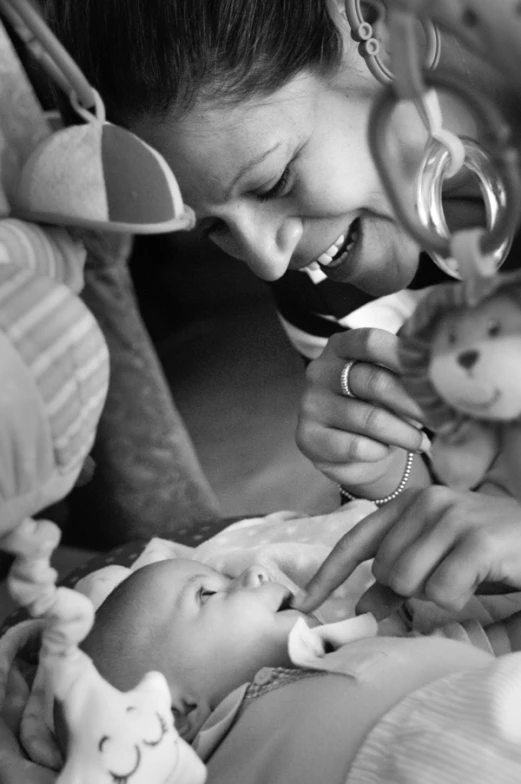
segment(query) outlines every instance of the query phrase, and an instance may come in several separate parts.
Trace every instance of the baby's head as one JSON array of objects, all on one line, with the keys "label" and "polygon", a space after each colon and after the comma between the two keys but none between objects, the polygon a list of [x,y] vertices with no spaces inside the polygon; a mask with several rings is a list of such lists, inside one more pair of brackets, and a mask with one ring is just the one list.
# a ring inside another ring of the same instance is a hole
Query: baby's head
[{"label": "baby's head", "polygon": [[287,648],[289,632],[301,614],[289,608],[290,590],[273,581],[265,569],[254,566],[232,579],[199,562],[173,558],[140,568],[116,588],[98,610],[94,627],[82,646],[91,657],[102,675],[117,688],[124,690],[134,687],[147,671],[159,670],[168,680],[178,731],[188,740],[192,739],[205,719],[221,700],[237,687],[251,680],[257,670],[264,666],[291,666]]}]

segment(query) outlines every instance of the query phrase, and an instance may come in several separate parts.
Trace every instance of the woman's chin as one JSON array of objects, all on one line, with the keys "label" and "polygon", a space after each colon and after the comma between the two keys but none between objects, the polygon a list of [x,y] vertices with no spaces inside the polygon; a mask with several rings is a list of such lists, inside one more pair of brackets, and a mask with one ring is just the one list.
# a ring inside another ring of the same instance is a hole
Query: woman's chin
[{"label": "woman's chin", "polygon": [[395,222],[381,218],[374,218],[364,221],[360,245],[342,269],[331,271],[330,277],[339,282],[346,282],[375,297],[385,296],[406,288],[412,281],[417,271],[420,251],[416,242],[400,227]]}]

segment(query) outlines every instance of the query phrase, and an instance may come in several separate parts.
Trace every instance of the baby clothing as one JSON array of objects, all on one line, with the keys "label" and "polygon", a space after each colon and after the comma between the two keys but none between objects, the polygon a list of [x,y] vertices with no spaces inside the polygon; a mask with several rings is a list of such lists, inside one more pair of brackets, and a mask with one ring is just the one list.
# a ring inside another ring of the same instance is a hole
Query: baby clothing
[{"label": "baby clothing", "polygon": [[[245,784],[315,784],[318,780],[334,784],[388,784],[392,782],[458,782],[521,781],[521,749],[518,741],[512,754],[511,727],[521,727],[521,721],[503,721],[503,714],[494,712],[491,700],[505,694],[505,684],[521,680],[521,655],[512,654],[497,661],[490,652],[442,636],[405,638],[377,638],[370,636],[342,645],[330,653],[313,642],[290,646],[293,660],[301,669],[262,668],[251,682],[230,695],[218,721],[212,716],[193,744],[208,766],[208,784],[225,784],[232,779]],[[495,760],[497,775],[479,779],[478,753]],[[457,749],[472,747],[473,761],[462,759]],[[338,641],[338,627],[349,626],[350,621],[330,625]],[[421,727],[421,739],[416,748],[414,727]],[[482,702],[478,686],[483,678],[486,699]],[[404,777],[403,771],[411,770],[410,778]],[[467,774],[467,764],[471,764],[471,778]],[[208,744],[210,728],[213,732],[212,742]],[[439,768],[440,760],[444,763],[442,774]],[[506,670],[504,662],[513,661]]]}]

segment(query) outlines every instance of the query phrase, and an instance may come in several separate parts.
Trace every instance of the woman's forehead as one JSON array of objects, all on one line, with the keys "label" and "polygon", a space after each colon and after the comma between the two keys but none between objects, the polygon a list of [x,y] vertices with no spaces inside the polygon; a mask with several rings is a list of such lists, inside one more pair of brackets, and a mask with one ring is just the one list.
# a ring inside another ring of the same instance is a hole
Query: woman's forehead
[{"label": "woman's forehead", "polygon": [[136,131],[160,151],[174,171],[186,200],[191,206],[210,195],[211,203],[225,200],[232,184],[243,170],[269,154],[271,150],[296,145],[312,128],[316,114],[318,93],[318,83],[315,77],[307,76],[294,79],[271,95],[253,98],[245,102],[219,105],[199,102],[181,119],[166,119],[160,124],[137,124]]}]

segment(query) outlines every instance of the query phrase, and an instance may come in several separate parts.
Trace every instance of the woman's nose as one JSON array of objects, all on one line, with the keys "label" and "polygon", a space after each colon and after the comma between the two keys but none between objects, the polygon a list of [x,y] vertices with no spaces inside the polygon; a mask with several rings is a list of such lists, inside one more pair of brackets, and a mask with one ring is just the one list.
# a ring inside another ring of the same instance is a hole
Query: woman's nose
[{"label": "woman's nose", "polygon": [[286,271],[302,236],[303,230],[302,220],[298,217],[281,216],[271,209],[266,215],[254,210],[243,212],[229,220],[229,248],[223,242],[223,248],[231,255],[245,261],[254,274],[264,280],[271,281],[279,279]]},{"label": "woman's nose", "polygon": [[238,588],[256,588],[270,581],[270,577],[267,571],[258,566],[253,566],[246,569],[238,576],[234,582]]}]

